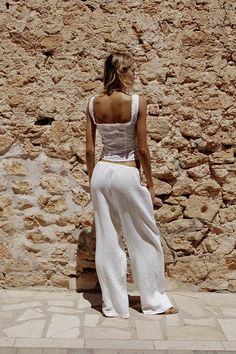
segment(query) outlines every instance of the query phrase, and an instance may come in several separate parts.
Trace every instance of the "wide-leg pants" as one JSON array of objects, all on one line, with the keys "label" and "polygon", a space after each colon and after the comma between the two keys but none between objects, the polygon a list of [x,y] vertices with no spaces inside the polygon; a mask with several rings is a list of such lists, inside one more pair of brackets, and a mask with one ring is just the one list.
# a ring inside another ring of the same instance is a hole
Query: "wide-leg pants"
[{"label": "wide-leg pants", "polygon": [[172,305],[165,292],[164,285],[164,260],[159,231],[155,221],[151,196],[147,188],[140,183],[140,173],[136,167],[99,161],[94,168],[91,180],[91,197],[95,215],[96,242],[95,263],[98,277],[102,292],[102,310],[105,316],[129,318],[129,307],[126,278],[127,264],[126,255],[121,238],[121,233],[125,237],[127,244],[134,279],[140,294],[141,307],[144,314],[156,314],[168,310]]}]

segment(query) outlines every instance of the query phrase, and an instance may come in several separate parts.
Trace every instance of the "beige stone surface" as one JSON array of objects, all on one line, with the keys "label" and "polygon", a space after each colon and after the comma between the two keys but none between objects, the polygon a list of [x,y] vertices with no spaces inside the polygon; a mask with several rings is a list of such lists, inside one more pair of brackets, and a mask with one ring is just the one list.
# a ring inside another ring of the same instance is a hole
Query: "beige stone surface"
[{"label": "beige stone surface", "polygon": [[160,339],[164,339],[160,324],[158,321],[153,322],[142,320],[135,320],[135,324],[137,332],[137,335],[138,339],[143,340],[149,340]]},{"label": "beige stone surface", "polygon": [[[229,293],[189,291],[189,287],[185,290],[176,290],[166,292],[174,305],[178,307],[179,311],[176,315],[165,316],[161,315],[145,315],[130,306],[130,319],[114,318],[105,318],[101,312],[101,293],[77,293],[73,291],[55,289],[51,290],[39,288],[32,290],[0,289],[0,298],[1,302],[0,313],[0,353],[8,347],[25,349],[25,353],[34,348],[36,352],[41,348],[45,351],[52,347],[60,353],[59,348],[74,348],[74,352],[81,348],[89,348],[94,351],[99,349],[105,353],[122,350],[127,351],[133,350],[142,351],[159,350],[180,351],[211,351],[235,351],[236,343],[234,339],[235,327],[235,318],[234,313],[223,315],[221,308],[233,309],[236,300],[235,294]],[[52,314],[49,310],[54,305],[68,311],[63,314]],[[78,304],[82,298],[90,298],[89,305],[78,309]],[[136,296],[140,295],[133,285],[130,288],[130,293]],[[8,311],[5,306],[22,304]],[[4,314],[12,312],[13,316],[4,319]],[[36,315],[43,316],[40,320]],[[29,308],[30,304],[37,306]],[[77,311],[73,314],[69,311]]]},{"label": "beige stone surface", "polygon": [[164,223],[169,222],[178,218],[181,214],[182,209],[181,208],[179,205],[175,206],[176,205],[170,205],[164,204],[156,213],[157,220],[162,223]]},{"label": "beige stone surface", "polygon": [[188,195],[192,193],[195,187],[195,184],[193,180],[187,177],[183,176],[184,177],[179,177],[173,187],[173,196],[175,196]]},{"label": "beige stone surface", "polygon": [[236,334],[235,336],[236,330],[236,319],[218,319],[219,322],[228,341],[234,341],[236,338]]},{"label": "beige stone surface", "polygon": [[222,202],[203,196],[199,196],[191,195],[189,198],[184,214],[186,217],[203,219],[209,221],[213,221],[214,218],[219,210],[221,203]]},{"label": "beige stone surface", "polygon": [[[232,0],[223,7],[220,0],[190,2],[148,0],[123,2],[109,1],[53,1],[18,1],[1,2],[0,47],[1,58],[0,173],[0,250],[1,262],[0,287],[48,286],[67,288],[93,288],[97,282],[95,271],[95,227],[85,160],[85,111],[89,97],[100,92],[102,85],[103,65],[106,55],[113,50],[128,50],[137,61],[137,75],[133,91],[144,95],[147,102],[147,128],[156,196],[154,210],[157,222],[160,226],[165,254],[167,275],[188,283],[193,283],[203,289],[235,291],[233,242],[227,237],[235,231],[236,170],[235,153],[236,130],[235,125],[235,17]],[[63,243],[65,247],[63,254],[55,255],[54,248],[57,243]],[[174,220],[184,227],[176,232],[167,228]],[[185,222],[193,219],[203,222],[197,229],[192,223],[187,228]],[[101,140],[98,135],[97,161],[101,151]],[[28,259],[28,270],[25,262],[18,262],[18,258]],[[212,271],[217,264],[221,265],[222,271]],[[127,279],[132,280],[130,266]],[[18,264],[18,270],[14,269],[14,264]],[[187,263],[188,269],[184,272]]]}]

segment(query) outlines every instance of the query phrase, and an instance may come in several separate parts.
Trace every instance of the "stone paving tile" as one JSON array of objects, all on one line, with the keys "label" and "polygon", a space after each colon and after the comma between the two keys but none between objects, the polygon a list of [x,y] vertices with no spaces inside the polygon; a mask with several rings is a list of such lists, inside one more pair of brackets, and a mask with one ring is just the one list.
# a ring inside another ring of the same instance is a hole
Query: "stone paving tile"
[{"label": "stone paving tile", "polygon": [[67,308],[61,307],[52,306],[48,307],[47,311],[51,313],[56,313],[69,314],[74,315],[72,314],[77,314],[79,313],[78,309],[74,308]]},{"label": "stone paving tile", "polygon": [[184,321],[185,324],[192,325],[207,326],[216,327],[217,325],[217,324],[215,319],[210,317],[211,318],[198,318],[193,319],[185,318]]},{"label": "stone paving tile", "polygon": [[[194,354],[194,351],[190,350],[183,350],[177,351],[173,350],[169,350],[165,352],[168,354]],[[158,352],[159,354],[159,351]]]},{"label": "stone paving tile", "polygon": [[34,321],[29,321],[13,326],[7,328],[2,331],[5,334],[9,337],[23,337],[36,338],[40,338],[42,335],[43,329],[45,325],[46,321],[44,320],[32,320]]},{"label": "stone paving tile", "polygon": [[198,292],[197,295],[199,299],[202,303],[207,304],[213,306],[224,306],[228,305],[235,308],[236,304],[236,297],[234,293],[220,293],[214,292],[216,293],[208,292]]},{"label": "stone paving tile", "polygon": [[137,335],[138,339],[142,340],[146,340],[163,339],[163,335],[162,330],[160,324],[160,322],[147,321],[139,320],[135,320],[135,324],[137,332]]},{"label": "stone paving tile", "polygon": [[15,310],[27,308],[41,306],[42,304],[38,301],[33,301],[16,303],[6,304],[4,300],[4,302],[5,304],[1,306],[1,310],[3,311],[6,310]]},{"label": "stone paving tile", "polygon": [[43,350],[45,349],[39,348],[20,348],[17,350],[17,354],[43,354]]},{"label": "stone paving tile", "polygon": [[100,315],[90,314],[85,314],[84,326],[87,327],[96,327],[98,323],[98,322],[101,317]]},{"label": "stone paving tile", "polygon": [[229,341],[231,342],[226,341],[222,341],[222,343],[225,349],[229,351],[234,351],[236,354],[236,341]]},{"label": "stone paving tile", "polygon": [[24,320],[31,320],[39,318],[45,317],[45,315],[46,314],[42,313],[42,309],[36,308],[34,309],[28,309],[23,312],[22,315],[17,318],[17,322],[23,321]]},{"label": "stone paving tile", "polygon": [[134,323],[133,320],[129,319],[124,319],[116,318],[114,321],[114,318],[102,318],[101,321],[101,326],[104,327],[114,328],[121,329],[125,329],[123,330],[134,327]]},{"label": "stone paving tile", "polygon": [[167,316],[166,320],[167,324],[167,326],[180,326],[180,315],[178,314],[174,314],[170,316]]},{"label": "stone paving tile", "polygon": [[155,349],[153,341],[143,340],[115,340],[111,340],[105,339],[107,340],[95,339],[86,339],[85,342],[85,348],[107,349],[127,349],[125,350],[132,349],[140,349],[138,350],[145,349]]},{"label": "stone paving tile", "polygon": [[222,306],[221,305],[220,310],[224,316],[229,317],[236,317],[236,305],[235,307],[229,306],[225,307],[227,306]]},{"label": "stone paving tile", "polygon": [[67,300],[48,300],[47,303],[48,301],[48,305],[55,306],[73,307],[75,305],[73,301]]},{"label": "stone paving tile", "polygon": [[191,296],[184,293],[182,294],[172,294],[172,298],[173,297],[175,303],[179,309],[189,314],[194,317],[206,317],[207,315],[206,311],[205,311],[201,308],[199,299],[198,299],[197,295],[191,294]]},{"label": "stone paving tile", "polygon": [[194,340],[170,340],[166,341],[154,341],[154,343],[155,349],[160,350],[176,350],[174,351],[183,350],[191,350],[198,351],[200,350],[205,351],[203,350],[213,351],[224,350],[224,348],[221,342],[219,341],[210,341],[198,340],[200,341]]},{"label": "stone paving tile", "polygon": [[65,315],[57,314],[53,314],[51,318],[50,322],[46,335],[46,337],[59,338],[77,338],[80,334],[80,320],[78,316]]},{"label": "stone paving tile", "polygon": [[86,299],[81,296],[78,300],[78,304],[77,307],[78,309],[82,309],[91,308],[91,303]]},{"label": "stone paving tile", "polygon": [[[43,350],[43,354],[68,354],[69,349],[61,348],[44,348]],[[33,352],[32,354],[34,354]]]},{"label": "stone paving tile", "polygon": [[87,339],[131,339],[132,334],[131,331],[124,330],[113,328],[106,328],[104,331],[104,328],[97,328],[85,327],[84,330],[84,338]]},{"label": "stone paving tile", "polygon": [[17,338],[15,341],[14,346],[17,347],[33,347],[46,348],[44,347],[53,348],[84,348],[84,339],[73,339],[67,340],[59,338],[52,338],[54,339],[48,338]]},{"label": "stone paving tile", "polygon": [[[168,354],[168,351],[164,351],[148,350],[114,350],[110,349],[108,350],[104,349],[98,350],[100,349],[93,349],[92,351],[91,349],[91,354]],[[194,352],[193,352],[190,354],[194,354]],[[77,354],[76,352],[73,354]]]},{"label": "stone paving tile", "polygon": [[[217,350],[223,352],[227,351],[236,353],[235,324],[236,320],[234,315],[235,309],[234,305],[236,296],[231,294],[188,292],[175,291],[170,294],[174,305],[179,306],[179,313],[171,316],[145,315],[140,312],[138,303],[135,297],[137,293],[133,292],[131,298],[132,302],[129,319],[109,318],[103,317],[101,313],[101,294],[86,294],[63,291],[5,290],[0,292],[0,354],[2,354],[1,349],[9,349],[6,354],[13,354],[9,350],[18,348],[22,349],[31,347],[47,350],[49,354],[67,354],[68,348],[82,354],[125,354],[125,350],[128,354],[154,354],[163,351],[167,354],[201,354],[200,351],[205,354],[215,354]],[[39,331],[39,322],[44,320],[44,324]],[[33,348],[31,353],[36,354]],[[54,351],[58,348],[58,352]]]},{"label": "stone paving tile", "polygon": [[17,348],[12,348],[6,347],[8,348],[0,348],[0,353],[3,354],[16,354],[17,352]]},{"label": "stone paving tile", "polygon": [[94,352],[94,350],[92,349],[68,349],[68,350],[67,354],[93,354]]},{"label": "stone paving tile", "polygon": [[8,338],[0,337],[0,347],[9,347],[14,346],[14,345],[16,338]]},{"label": "stone paving tile", "polygon": [[173,340],[173,339],[184,340],[224,340],[226,339],[223,333],[217,328],[206,326],[198,326],[186,325],[188,326],[176,327],[168,327],[167,330],[167,335],[168,339]]},{"label": "stone paving tile", "polygon": [[227,339],[230,341],[235,341],[236,339],[236,319],[218,319],[219,322]]},{"label": "stone paving tile", "polygon": [[0,323],[8,322],[9,321],[13,319],[15,313],[12,311],[6,311],[2,312],[1,310],[0,317]]}]

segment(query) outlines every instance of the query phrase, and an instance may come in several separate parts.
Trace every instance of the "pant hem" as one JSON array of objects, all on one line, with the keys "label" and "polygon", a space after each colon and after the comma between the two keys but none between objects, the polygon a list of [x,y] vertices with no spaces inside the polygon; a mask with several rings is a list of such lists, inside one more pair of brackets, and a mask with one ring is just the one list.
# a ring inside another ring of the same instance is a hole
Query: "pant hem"
[{"label": "pant hem", "polygon": [[172,307],[173,307],[173,305],[169,305],[166,309],[165,307],[158,310],[153,310],[155,311],[149,310],[142,310],[142,312],[146,315],[153,315],[165,312],[166,311]]},{"label": "pant hem", "polygon": [[119,318],[128,319],[130,316],[130,314],[122,315],[120,315],[116,313],[106,313],[103,311],[102,311],[104,316],[110,318]]}]

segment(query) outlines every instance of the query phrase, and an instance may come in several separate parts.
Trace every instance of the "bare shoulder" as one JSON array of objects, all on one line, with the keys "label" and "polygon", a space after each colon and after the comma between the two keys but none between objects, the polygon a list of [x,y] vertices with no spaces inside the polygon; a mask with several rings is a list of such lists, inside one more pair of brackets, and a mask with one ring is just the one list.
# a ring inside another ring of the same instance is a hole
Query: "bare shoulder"
[{"label": "bare shoulder", "polygon": [[139,95],[139,110],[141,111],[145,111],[147,107],[147,103],[145,98],[144,95]]}]

